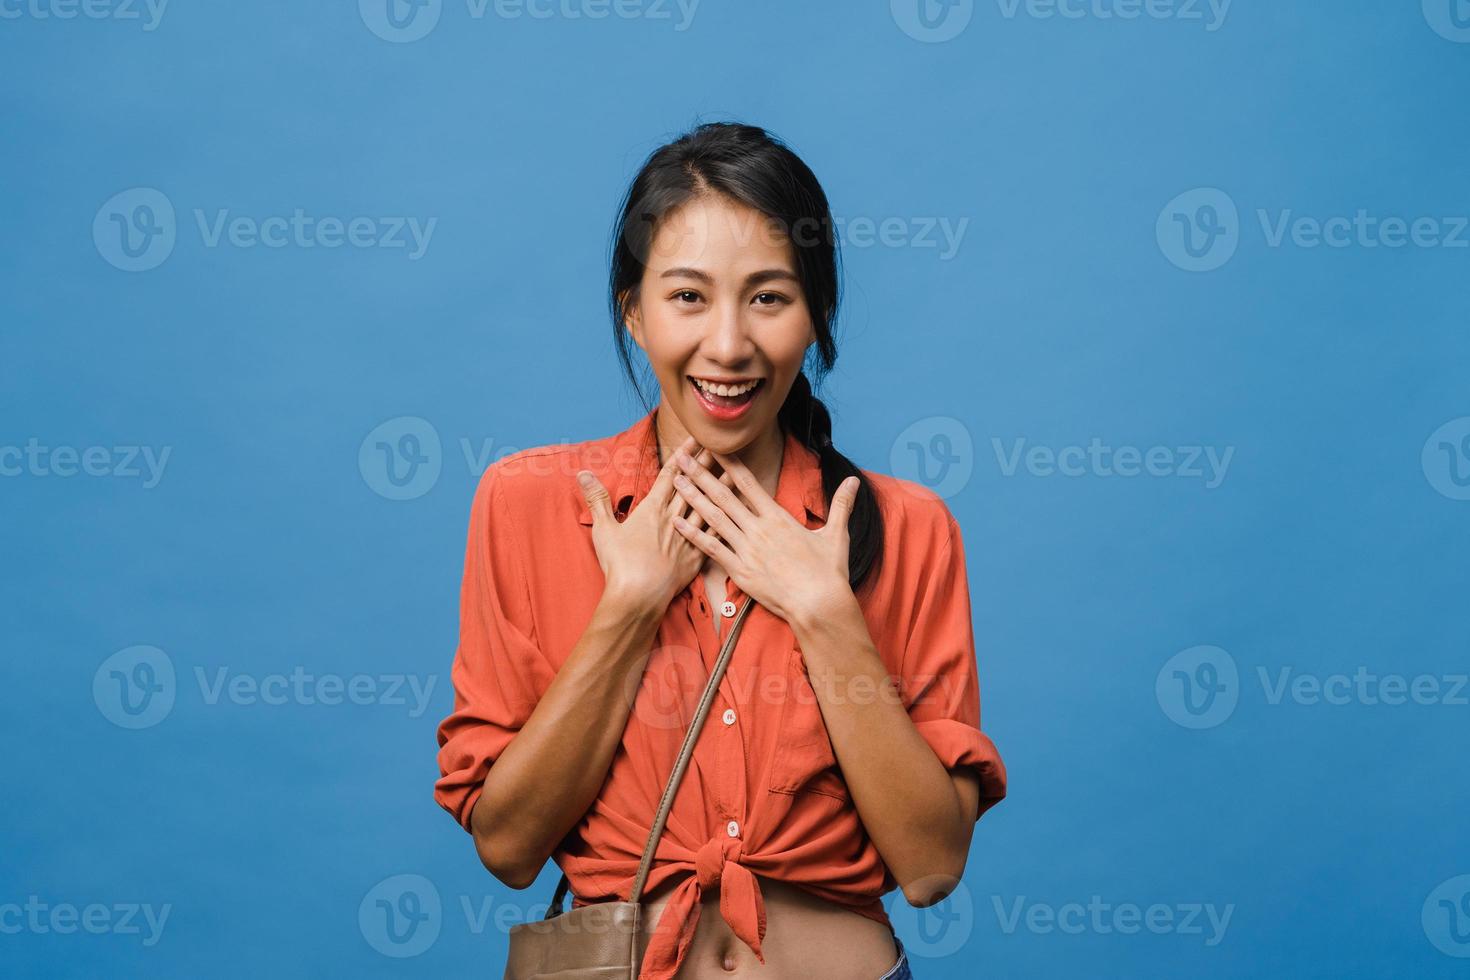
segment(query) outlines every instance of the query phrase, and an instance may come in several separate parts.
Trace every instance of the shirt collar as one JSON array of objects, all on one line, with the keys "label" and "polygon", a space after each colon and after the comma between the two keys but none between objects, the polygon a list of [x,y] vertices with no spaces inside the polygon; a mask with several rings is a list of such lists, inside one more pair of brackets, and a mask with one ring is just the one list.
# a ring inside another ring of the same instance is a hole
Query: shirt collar
[{"label": "shirt collar", "polygon": [[[604,441],[584,459],[584,467],[594,473],[609,491],[614,509],[621,515],[630,512],[647,494],[657,476],[659,465],[656,449],[656,407],[627,429]],[[827,505],[823,489],[819,457],[794,435],[784,431],[784,451],[775,499],[793,517],[810,527],[819,527],[826,521]],[[578,518],[581,524],[590,526],[593,522],[585,497],[577,488],[580,502]]]}]

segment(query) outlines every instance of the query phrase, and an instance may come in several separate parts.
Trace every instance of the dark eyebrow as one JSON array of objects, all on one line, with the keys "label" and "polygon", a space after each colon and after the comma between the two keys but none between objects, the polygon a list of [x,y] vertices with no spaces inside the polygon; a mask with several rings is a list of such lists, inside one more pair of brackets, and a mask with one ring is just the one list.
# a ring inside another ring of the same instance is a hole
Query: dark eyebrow
[{"label": "dark eyebrow", "polygon": [[[771,268],[754,272],[747,277],[745,285],[748,287],[771,281],[780,280],[800,283],[798,277],[787,269],[779,268]],[[664,271],[659,278],[671,278],[676,277],[691,278],[707,284],[712,283],[712,277],[704,271],[690,267],[676,267]]]}]

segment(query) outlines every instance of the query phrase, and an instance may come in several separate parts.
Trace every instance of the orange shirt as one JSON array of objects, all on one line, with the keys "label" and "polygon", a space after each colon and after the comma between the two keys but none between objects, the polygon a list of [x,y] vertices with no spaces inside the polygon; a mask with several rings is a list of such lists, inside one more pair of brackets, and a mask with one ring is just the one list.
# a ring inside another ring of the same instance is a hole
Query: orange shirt
[{"label": "orange shirt", "polygon": [[[889,922],[879,898],[898,886],[867,834],[847,791],[797,642],[788,624],[758,604],[752,606],[672,807],[646,887],[650,892],[672,876],[686,878],[673,891],[646,953],[641,979],[670,980],[693,934],[704,889],[720,886],[720,910],[734,932],[759,955],[765,912],[756,875],[780,879],[876,921]],[[434,798],[468,830],[487,770],[524,723],[593,616],[604,581],[591,539],[592,519],[574,474],[585,467],[599,476],[620,516],[644,499],[657,474],[655,408],[625,431],[600,440],[525,449],[487,468],[473,500],[462,594],[460,644],[453,663],[454,710],[438,727],[440,770]],[[918,731],[946,767],[971,766],[980,778],[982,813],[1006,795],[1006,770],[990,738],[980,730],[979,694],[965,561],[959,528],[941,498],[916,483],[864,470],[877,491],[885,522],[885,554],[874,583],[857,595],[872,639]],[[552,857],[569,877],[576,904],[627,899],[667,777],[720,647],[701,573],[671,603],[662,621],[609,774],[595,802]],[[827,510],[816,454],[787,434],[775,500],[809,529],[823,526]],[[746,596],[727,575],[724,615],[731,616]]]}]

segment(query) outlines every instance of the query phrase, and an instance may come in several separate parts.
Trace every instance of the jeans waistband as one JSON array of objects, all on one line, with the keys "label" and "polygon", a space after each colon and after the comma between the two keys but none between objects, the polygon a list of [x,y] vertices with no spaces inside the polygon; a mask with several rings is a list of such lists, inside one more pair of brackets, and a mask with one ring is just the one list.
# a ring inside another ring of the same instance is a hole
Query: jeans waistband
[{"label": "jeans waistband", "polygon": [[912,980],[912,974],[910,970],[906,952],[901,941],[895,933],[894,937],[895,945],[898,951],[898,958],[894,965],[877,980]]}]

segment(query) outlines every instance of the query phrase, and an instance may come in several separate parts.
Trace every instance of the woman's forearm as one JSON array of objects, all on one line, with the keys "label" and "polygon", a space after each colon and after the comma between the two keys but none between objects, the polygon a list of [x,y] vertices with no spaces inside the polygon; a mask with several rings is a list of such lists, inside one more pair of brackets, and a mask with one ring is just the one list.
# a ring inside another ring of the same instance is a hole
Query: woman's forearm
[{"label": "woman's forearm", "polygon": [[974,824],[974,782],[951,776],[915,726],[875,648],[857,600],[845,596],[832,607],[806,621],[792,623],[849,794],[867,832],[908,899],[915,904],[931,904],[954,886],[941,884],[944,879],[958,879],[966,860]]},{"label": "woman's forearm", "polygon": [[556,846],[590,808],[607,776],[664,611],[652,609],[647,601],[623,596],[606,590],[583,633],[527,720],[490,768],[471,816],[472,831],[481,861],[502,881],[515,888],[529,887]]}]

